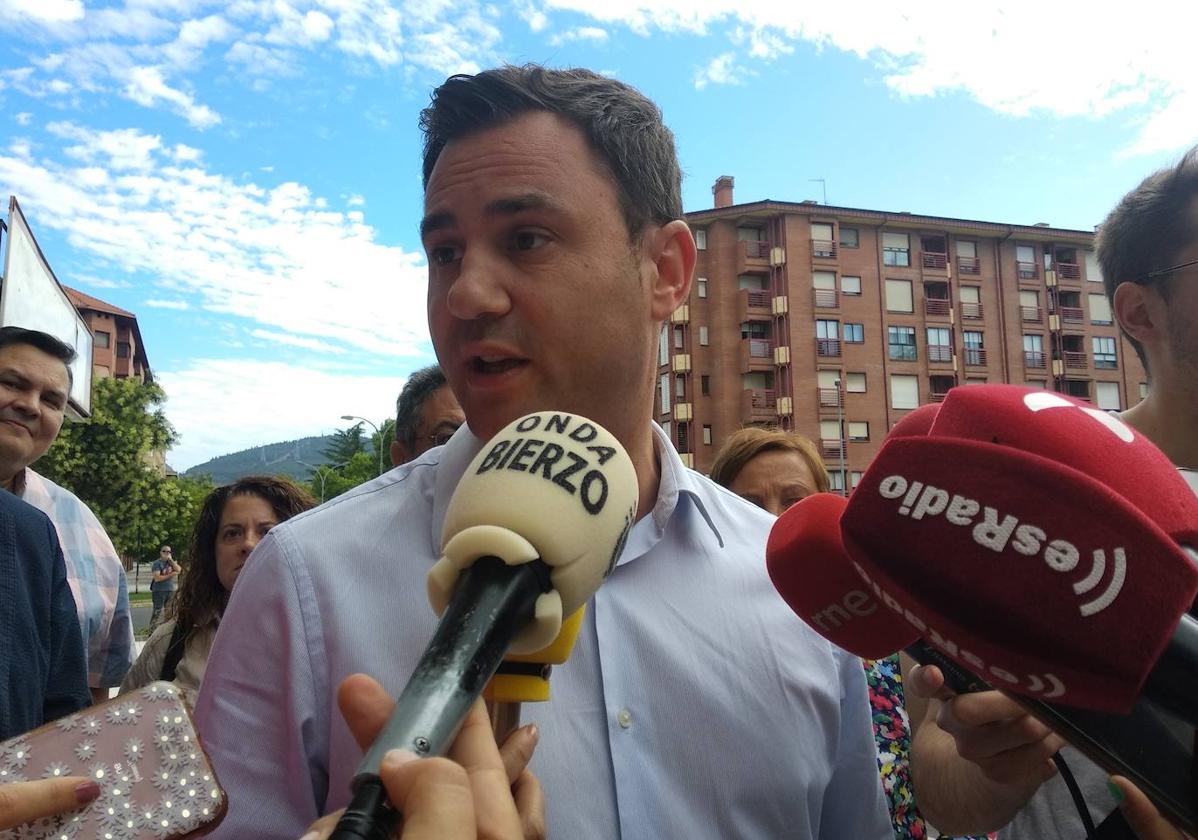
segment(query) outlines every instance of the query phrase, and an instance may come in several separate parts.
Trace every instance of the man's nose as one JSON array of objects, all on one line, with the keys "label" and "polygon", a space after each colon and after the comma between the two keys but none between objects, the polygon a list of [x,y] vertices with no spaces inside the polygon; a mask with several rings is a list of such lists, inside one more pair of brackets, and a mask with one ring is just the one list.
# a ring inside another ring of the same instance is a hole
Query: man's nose
[{"label": "man's nose", "polygon": [[488,317],[498,317],[507,313],[511,306],[511,301],[505,286],[505,274],[502,261],[477,248],[469,250],[463,255],[458,274],[446,295],[446,305],[450,314],[461,320],[472,320]]}]

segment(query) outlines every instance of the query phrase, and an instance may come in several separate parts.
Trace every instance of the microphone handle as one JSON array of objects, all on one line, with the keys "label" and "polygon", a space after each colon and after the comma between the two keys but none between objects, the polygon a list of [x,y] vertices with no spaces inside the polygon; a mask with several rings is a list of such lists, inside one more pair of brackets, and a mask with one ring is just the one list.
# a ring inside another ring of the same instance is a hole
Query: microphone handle
[{"label": "microphone handle", "polygon": [[520,726],[522,703],[509,701],[497,701],[489,704],[489,714],[493,730],[497,743],[502,745],[509,735]]},{"label": "microphone handle", "polygon": [[395,712],[364,757],[354,778],[354,795],[330,840],[387,840],[401,815],[387,803],[378,773],[383,756],[392,749],[407,749],[423,758],[446,754],[463,720],[498,667],[514,636],[533,618],[537,597],[552,588],[548,567],[540,560],[510,566],[497,557],[482,557],[462,573],[453,596],[419,662],[398,700]]},{"label": "microphone handle", "polygon": [[921,665],[933,665],[939,668],[945,678],[945,685],[957,695],[973,693],[992,689],[991,685],[961,666],[942,652],[921,638],[904,648],[905,652]]}]

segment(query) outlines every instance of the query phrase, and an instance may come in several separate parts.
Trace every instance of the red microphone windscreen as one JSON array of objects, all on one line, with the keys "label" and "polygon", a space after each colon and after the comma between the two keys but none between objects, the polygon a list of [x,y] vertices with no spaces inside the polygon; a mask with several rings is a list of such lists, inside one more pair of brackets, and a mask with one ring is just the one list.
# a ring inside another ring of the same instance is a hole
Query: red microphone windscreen
[{"label": "red microphone windscreen", "polygon": [[939,409],[930,436],[984,441],[1039,455],[1075,468],[1107,486],[1152,519],[1177,542],[1198,546],[1198,499],[1169,459],[1155,445],[1116,416],[1075,399],[1047,390],[1005,385],[979,385],[951,389]]},{"label": "red microphone windscreen", "polygon": [[820,493],[806,497],[785,511],[774,524],[767,542],[766,559],[769,575],[780,595],[801,619],[826,639],[857,656],[874,659],[889,655],[915,641],[919,635],[899,614],[879,603],[852,566],[841,539],[840,517],[847,504],[847,499],[828,493]]},{"label": "red microphone windscreen", "polygon": [[[1071,467],[1030,452],[988,442],[933,435],[888,440],[861,481],[841,519],[845,547],[881,598],[900,604],[917,632],[970,670],[1002,689],[1087,708],[1124,713],[1131,707],[1145,679],[1198,590],[1198,571],[1177,545],[1155,523],[1111,488]],[[942,408],[935,432],[946,415]]]},{"label": "red microphone windscreen", "polygon": [[940,405],[936,403],[928,403],[910,411],[893,426],[887,434],[887,438],[914,436],[926,436],[931,430],[938,416]]}]

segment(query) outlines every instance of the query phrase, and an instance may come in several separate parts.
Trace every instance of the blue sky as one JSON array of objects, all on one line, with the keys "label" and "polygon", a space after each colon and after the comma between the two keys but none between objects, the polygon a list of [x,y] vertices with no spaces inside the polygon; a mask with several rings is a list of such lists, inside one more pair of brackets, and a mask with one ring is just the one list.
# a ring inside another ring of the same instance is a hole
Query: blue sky
[{"label": "blue sky", "polygon": [[407,371],[433,361],[424,315],[425,265],[416,230],[421,208],[417,115],[432,88],[452,72],[469,72],[507,61],[586,66],[630,82],[659,102],[680,143],[686,209],[707,208],[716,176],[736,176],[736,201],[821,199],[824,178],[830,204],[1090,229],[1127,189],[1198,141],[1198,6],[1158,0],[1137,3],[1134,14],[1092,3],[961,4],[956,2],[823,4],[697,0],[685,5],[646,0],[521,0],[511,3],[375,0],[121,0],[6,0],[0,7],[0,195],[15,194],[60,280],[137,313],[152,366],[169,394],[167,412],[182,437],[169,459],[178,469],[252,445],[330,431],[344,414],[387,417]]}]

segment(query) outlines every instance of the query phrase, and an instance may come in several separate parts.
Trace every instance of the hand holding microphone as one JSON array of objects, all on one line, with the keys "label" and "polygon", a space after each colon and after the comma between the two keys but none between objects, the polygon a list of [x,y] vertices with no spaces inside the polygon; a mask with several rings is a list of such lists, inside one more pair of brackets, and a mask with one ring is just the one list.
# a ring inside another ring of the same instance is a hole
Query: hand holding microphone
[{"label": "hand holding microphone", "polygon": [[428,572],[428,594],[433,607],[442,620],[400,696],[395,712],[364,758],[354,779],[354,795],[333,836],[334,840],[388,840],[398,815],[389,804],[379,775],[385,755],[398,748],[423,758],[444,755],[462,722],[507,652],[530,653],[546,647],[559,635],[564,619],[586,603],[617,562],[637,510],[638,483],[631,460],[615,436],[586,419],[561,412],[542,412],[517,419],[487,443],[470,464],[451,499],[444,524],[442,556]]}]

